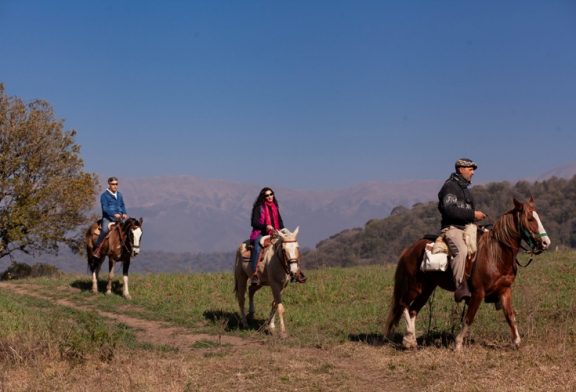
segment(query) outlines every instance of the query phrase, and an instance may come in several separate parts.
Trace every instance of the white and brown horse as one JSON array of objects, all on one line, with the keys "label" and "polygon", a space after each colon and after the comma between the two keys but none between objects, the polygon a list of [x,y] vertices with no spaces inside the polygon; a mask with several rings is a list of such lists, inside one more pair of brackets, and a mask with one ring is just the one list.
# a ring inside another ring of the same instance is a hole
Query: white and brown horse
[{"label": "white and brown horse", "polygon": [[100,226],[96,223],[92,224],[86,232],[85,239],[88,263],[92,276],[92,293],[98,293],[98,275],[104,260],[108,255],[109,263],[109,270],[106,294],[110,295],[112,291],[112,281],[114,277],[114,266],[116,262],[123,262],[123,297],[127,299],[131,299],[128,284],[128,274],[131,258],[139,254],[142,235],[142,219],[129,218],[123,222],[111,224],[107,237],[103,240],[102,247],[101,258],[93,257],[93,245],[97,239],[100,231]]},{"label": "white and brown horse", "polygon": [[[301,274],[299,263],[301,255],[297,238],[299,226],[292,232],[286,229],[279,230],[271,239],[271,244],[262,248],[262,259],[258,264],[259,278],[259,284],[252,284],[249,288],[249,315],[254,315],[254,293],[264,286],[270,286],[273,296],[273,300],[270,314],[266,328],[269,333],[275,333],[275,318],[278,314],[280,325],[280,337],[287,337],[284,319],[285,310],[282,301],[282,290],[287,286],[291,279]],[[239,306],[242,319],[242,327],[248,328],[247,316],[245,312],[245,295],[248,281],[252,274],[249,258],[243,257],[242,253],[245,243],[240,246],[236,254],[235,267],[235,291]]]}]

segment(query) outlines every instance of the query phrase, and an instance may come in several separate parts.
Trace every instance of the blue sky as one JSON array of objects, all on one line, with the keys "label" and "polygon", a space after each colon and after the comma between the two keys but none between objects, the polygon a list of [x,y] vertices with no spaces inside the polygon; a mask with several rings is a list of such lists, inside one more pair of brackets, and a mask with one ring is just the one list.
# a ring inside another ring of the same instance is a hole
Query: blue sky
[{"label": "blue sky", "polygon": [[467,155],[480,164],[474,181],[511,180],[534,177],[554,167],[576,162],[576,1],[271,1],[57,1],[0,0],[0,79],[8,94],[28,101],[38,97],[49,101],[68,129],[76,128],[87,170],[106,176],[135,177],[183,175],[315,190],[341,188],[367,181],[393,181],[415,179],[443,179],[448,175],[456,158]]}]

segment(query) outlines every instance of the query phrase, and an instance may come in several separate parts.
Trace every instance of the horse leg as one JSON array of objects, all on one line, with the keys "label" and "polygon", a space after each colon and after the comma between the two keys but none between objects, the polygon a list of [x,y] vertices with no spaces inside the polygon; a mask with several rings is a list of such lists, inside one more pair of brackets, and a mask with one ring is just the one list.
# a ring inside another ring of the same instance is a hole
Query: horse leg
[{"label": "horse leg", "polygon": [[500,298],[502,305],[503,311],[511,331],[512,339],[515,348],[518,349],[520,345],[521,340],[516,321],[515,313],[512,307],[512,299],[511,290],[512,289],[508,288],[503,291]]},{"label": "horse leg", "polygon": [[101,264],[98,260],[93,259],[93,262],[96,263],[91,269],[92,271],[92,287],[91,289],[92,293],[97,294],[98,292],[98,275],[100,270]]},{"label": "horse leg", "polygon": [[417,348],[416,331],[415,326],[416,312],[409,312],[408,308],[404,308],[403,314],[405,319],[406,325],[406,332],[403,338],[402,342],[403,346],[407,349],[413,349]]},{"label": "horse leg", "polygon": [[403,314],[406,324],[406,332],[403,338],[403,346],[407,349],[413,349],[417,348],[416,329],[415,322],[416,324],[416,317],[420,310],[427,302],[436,285],[431,284],[423,287],[421,292],[416,297],[409,308],[404,308]]},{"label": "horse leg", "polygon": [[267,330],[270,334],[274,335],[275,331],[275,320],[277,309],[277,302],[273,301],[271,306],[271,310],[269,318],[267,322]]},{"label": "horse leg", "polygon": [[254,296],[255,292],[259,290],[261,286],[254,285],[250,285],[249,290],[248,288],[249,298],[249,308],[248,315],[249,317],[253,317],[255,312],[254,300]]},{"label": "horse leg", "polygon": [[130,260],[128,259],[128,260],[123,262],[123,297],[128,300],[132,300],[129,292],[128,279],[128,273],[130,264]]},{"label": "horse leg", "polygon": [[245,297],[246,293],[247,281],[248,277],[244,273],[243,271],[239,271],[237,270],[235,274],[235,290],[236,296],[240,311],[241,319],[241,323],[243,328],[248,328],[248,324],[247,317],[245,311]]},{"label": "horse leg", "polygon": [[289,337],[286,331],[284,319],[284,315],[285,309],[282,303],[278,303],[276,313],[278,314],[280,325],[280,337],[283,338]]},{"label": "horse leg", "polygon": [[109,255],[109,269],[107,285],[106,290],[106,295],[111,295],[112,293],[112,281],[114,277],[114,261]]},{"label": "horse leg", "polygon": [[483,299],[483,296],[479,295],[475,295],[473,293],[468,305],[468,309],[464,318],[464,323],[462,329],[455,339],[455,351],[461,351],[463,346],[464,339],[468,335],[470,327],[474,320],[476,314]]}]

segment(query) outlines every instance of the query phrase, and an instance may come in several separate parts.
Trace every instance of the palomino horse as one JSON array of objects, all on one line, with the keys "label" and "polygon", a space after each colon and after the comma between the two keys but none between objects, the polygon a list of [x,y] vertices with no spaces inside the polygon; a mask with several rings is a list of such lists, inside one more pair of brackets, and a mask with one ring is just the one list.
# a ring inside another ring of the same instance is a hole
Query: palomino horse
[{"label": "palomino horse", "polygon": [[[465,315],[463,328],[456,338],[456,351],[461,350],[462,345],[482,301],[500,303],[511,331],[513,344],[517,349],[521,341],[512,304],[512,286],[517,272],[516,259],[523,239],[536,255],[550,246],[550,239],[546,233],[535,208],[534,201],[531,197],[528,202],[522,203],[514,199],[514,208],[498,218],[492,229],[480,235],[476,259],[471,268],[469,284],[472,295],[468,303],[468,308]],[[436,286],[451,291],[455,290],[451,270],[444,272],[422,272],[420,268],[427,240],[421,239],[403,251],[400,257],[395,274],[395,282],[392,300],[385,327],[385,332],[388,337],[403,315],[406,322],[406,333],[403,339],[403,345],[407,348],[417,348],[415,323],[417,314],[426,303]]]},{"label": "palomino horse", "polygon": [[[280,337],[287,337],[284,320],[284,314],[285,310],[282,301],[281,293],[293,277],[300,273],[299,261],[301,255],[297,238],[299,226],[292,233],[286,229],[278,230],[272,240],[272,244],[262,249],[262,260],[259,264],[260,278],[260,284],[249,286],[249,315],[254,315],[254,295],[263,285],[269,285],[273,295],[273,299],[270,316],[267,322],[267,329],[272,335],[275,331],[275,317],[278,313],[280,324]],[[251,267],[248,259],[243,259],[241,252],[243,248],[242,244],[236,253],[235,268],[235,291],[241,314],[243,327],[248,328],[247,316],[244,308],[247,283],[252,274]]]},{"label": "palomino horse", "polygon": [[85,241],[89,268],[90,268],[92,276],[92,292],[97,294],[98,290],[97,284],[99,271],[106,256],[108,256],[109,262],[109,271],[106,292],[107,295],[111,294],[115,262],[123,262],[123,297],[127,299],[132,299],[129,293],[128,280],[128,274],[131,257],[139,255],[140,249],[140,245],[142,234],[142,219],[129,218],[123,222],[117,223],[111,226],[110,231],[106,238],[103,240],[101,257],[97,258],[93,256],[93,246],[99,234],[99,226],[96,222],[90,226],[85,235]]}]

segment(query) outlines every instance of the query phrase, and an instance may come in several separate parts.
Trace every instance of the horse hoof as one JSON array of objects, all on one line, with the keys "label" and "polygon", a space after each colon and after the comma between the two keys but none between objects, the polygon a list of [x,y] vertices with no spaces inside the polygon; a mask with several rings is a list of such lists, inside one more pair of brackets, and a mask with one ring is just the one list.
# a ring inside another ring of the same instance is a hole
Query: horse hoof
[{"label": "horse hoof", "polygon": [[275,329],[273,328],[268,327],[263,331],[268,335],[274,336],[275,334]]},{"label": "horse hoof", "polygon": [[105,295],[107,295],[108,296],[112,294],[113,293],[109,290],[107,291],[106,291]]},{"label": "horse hoof", "polygon": [[280,334],[280,338],[284,339],[288,338],[288,334],[285,332],[281,332]]},{"label": "horse hoof", "polygon": [[127,300],[131,300],[132,298],[130,294],[126,294],[122,296]]},{"label": "horse hoof", "polygon": [[403,339],[402,343],[404,348],[409,350],[416,349],[417,347],[417,343],[416,338],[412,335],[408,336],[404,336]]}]

